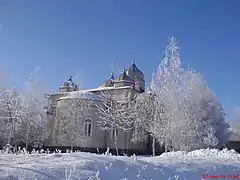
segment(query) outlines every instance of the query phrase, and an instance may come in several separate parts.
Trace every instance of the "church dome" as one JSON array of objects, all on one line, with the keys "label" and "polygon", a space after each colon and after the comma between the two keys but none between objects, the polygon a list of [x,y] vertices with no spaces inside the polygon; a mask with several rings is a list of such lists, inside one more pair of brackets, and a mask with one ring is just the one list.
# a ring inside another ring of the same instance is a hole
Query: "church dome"
[{"label": "church dome", "polygon": [[131,66],[128,68],[127,73],[129,76],[137,76],[143,79],[144,79],[144,75],[143,72],[138,69],[134,61],[133,61]]},{"label": "church dome", "polygon": [[72,77],[71,75],[70,78],[66,81],[60,86],[60,91],[64,92],[77,91],[79,89],[76,83],[73,82]]},{"label": "church dome", "polygon": [[134,83],[134,80],[127,74],[125,69],[124,69],[122,74],[121,75],[117,77],[117,81],[120,82],[118,81],[122,82],[120,81],[125,81],[129,82]]},{"label": "church dome", "polygon": [[108,80],[104,82],[101,86],[102,87],[113,87],[114,85],[114,81],[110,80]]},{"label": "church dome", "polygon": [[113,73],[112,73],[110,78],[101,85],[100,87],[113,87],[114,85],[115,80],[114,75]]}]

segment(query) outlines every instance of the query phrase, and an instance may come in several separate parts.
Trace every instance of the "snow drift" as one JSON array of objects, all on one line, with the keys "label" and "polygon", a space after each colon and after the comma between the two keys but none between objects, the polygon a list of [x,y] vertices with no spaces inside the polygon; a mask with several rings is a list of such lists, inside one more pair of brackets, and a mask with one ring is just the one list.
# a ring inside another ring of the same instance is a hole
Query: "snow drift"
[{"label": "snow drift", "polygon": [[187,153],[182,151],[165,153],[160,156],[152,157],[141,157],[135,156],[129,157],[125,157],[106,155],[100,155],[80,152],[72,153],[39,154],[35,153],[31,154],[23,153],[19,155],[9,154],[1,154],[0,157],[1,161],[0,174],[1,179],[54,179],[60,180],[65,179],[79,179],[83,180],[87,179],[96,180],[133,180],[137,179],[154,180],[193,180],[201,179],[205,176],[210,178],[214,176],[238,176],[240,171],[240,154],[238,154],[232,150],[221,150],[223,151],[206,149],[204,150],[198,150]]}]

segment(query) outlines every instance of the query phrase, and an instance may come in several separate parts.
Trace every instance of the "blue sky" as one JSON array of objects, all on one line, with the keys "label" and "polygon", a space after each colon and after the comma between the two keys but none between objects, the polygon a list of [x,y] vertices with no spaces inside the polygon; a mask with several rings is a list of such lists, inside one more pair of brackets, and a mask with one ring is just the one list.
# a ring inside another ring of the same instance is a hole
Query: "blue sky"
[{"label": "blue sky", "polygon": [[240,105],[240,83],[239,79],[240,75],[239,69],[240,65],[240,1],[236,0],[227,1],[219,0],[203,0],[199,1],[185,0],[147,0],[74,0],[70,1],[64,0],[46,0],[36,1],[28,0],[19,1],[0,0],[0,70],[8,75],[13,85],[21,89],[29,74],[36,66],[40,66],[41,77],[47,92],[57,91],[59,85],[71,75],[81,74],[86,88],[93,88],[98,86],[110,76],[111,69],[110,65],[114,62],[121,69],[130,66],[133,58],[138,66],[144,73],[147,83],[150,79],[152,71],[160,61],[163,55],[163,49],[167,41],[167,36],[175,36],[180,42],[182,62],[184,66],[190,65],[203,74],[212,90],[216,93],[231,118],[234,108]]}]

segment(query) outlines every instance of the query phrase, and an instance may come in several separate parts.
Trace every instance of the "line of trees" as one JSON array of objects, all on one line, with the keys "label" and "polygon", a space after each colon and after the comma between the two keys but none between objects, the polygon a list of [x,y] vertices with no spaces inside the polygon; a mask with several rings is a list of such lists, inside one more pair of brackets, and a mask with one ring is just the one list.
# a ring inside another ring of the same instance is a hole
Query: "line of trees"
[{"label": "line of trees", "polygon": [[36,69],[30,76],[26,83],[24,90],[20,94],[15,88],[1,87],[0,92],[0,139],[2,147],[7,144],[16,147],[23,144],[27,150],[30,144],[38,147],[42,145],[44,140],[48,135],[48,122],[45,115],[44,107],[46,103],[43,90],[39,82],[38,69]]}]

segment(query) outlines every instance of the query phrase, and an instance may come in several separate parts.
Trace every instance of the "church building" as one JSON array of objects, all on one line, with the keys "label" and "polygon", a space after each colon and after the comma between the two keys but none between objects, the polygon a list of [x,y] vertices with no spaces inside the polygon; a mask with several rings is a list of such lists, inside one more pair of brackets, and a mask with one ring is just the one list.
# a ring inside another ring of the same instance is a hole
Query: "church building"
[{"label": "church building", "polygon": [[[75,147],[84,149],[91,152],[96,152],[100,150],[104,151],[108,148],[114,152],[115,147],[114,144],[114,133],[110,131],[100,131],[97,122],[99,119],[97,112],[97,108],[96,104],[102,104],[100,96],[102,92],[106,91],[111,94],[115,101],[125,101],[134,97],[138,94],[145,92],[145,85],[144,74],[138,68],[133,61],[131,65],[128,69],[124,69],[122,73],[118,77],[114,77],[114,74],[112,73],[109,79],[102,83],[98,88],[92,89],[83,90],[79,90],[77,85],[73,81],[71,77],[65,82],[60,86],[58,93],[48,95],[48,105],[46,106],[48,117],[50,123],[49,127],[51,131],[49,138],[45,141],[45,146],[52,149],[59,148],[63,149],[65,148],[69,148],[70,144],[65,141],[60,140],[61,133],[59,130],[59,122],[62,119],[59,119],[57,114],[66,111],[63,107],[72,102],[72,99],[84,99],[84,101],[90,101],[94,103],[94,105],[91,105],[91,110],[86,116],[82,121],[84,121],[84,135],[87,140],[85,147],[78,147],[82,145],[75,144]],[[118,141],[118,148],[120,153],[144,153],[148,152],[150,148],[148,143],[131,143],[132,131],[125,132],[119,129],[117,135]]]}]

